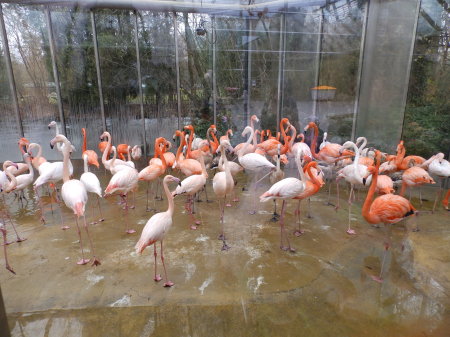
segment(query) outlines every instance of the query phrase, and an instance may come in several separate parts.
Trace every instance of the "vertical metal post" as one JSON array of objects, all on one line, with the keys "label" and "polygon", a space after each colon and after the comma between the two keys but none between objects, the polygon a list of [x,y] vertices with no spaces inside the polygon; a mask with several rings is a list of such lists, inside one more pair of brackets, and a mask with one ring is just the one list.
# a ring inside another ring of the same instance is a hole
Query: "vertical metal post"
[{"label": "vertical metal post", "polygon": [[142,82],[141,69],[140,56],[140,52],[138,36],[138,19],[137,12],[135,9],[134,13],[135,19],[134,23],[135,33],[135,41],[137,69],[138,81],[139,91],[140,113],[143,126],[143,134],[142,134],[144,149],[144,156],[147,157],[147,153],[146,130],[145,124],[144,105],[143,97]]},{"label": "vertical metal post", "polygon": [[251,112],[250,110],[251,96],[251,85],[252,87],[251,73],[252,69],[251,64],[251,49],[252,27],[250,17],[247,17],[246,20],[247,42],[247,49],[245,53],[244,74],[244,93],[247,93],[244,96],[244,118],[245,122],[244,126],[248,125]]},{"label": "vertical metal post", "polygon": [[178,128],[180,131],[181,127],[181,94],[180,73],[179,65],[178,44],[178,32],[177,17],[176,12],[173,12],[174,37],[175,45],[175,54],[176,74],[177,96],[177,101],[178,123]]},{"label": "vertical metal post", "polygon": [[1,30],[0,28],[2,42],[5,55],[5,59],[10,89],[13,102],[13,106],[16,117],[16,121],[19,132],[21,137],[23,137],[24,133],[20,115],[19,104],[17,96],[17,91],[13,71],[11,60],[7,35],[1,3],[0,4],[0,22]]},{"label": "vertical metal post", "polygon": [[279,130],[279,124],[281,115],[282,103],[282,99],[284,80],[284,62],[285,64],[284,36],[286,21],[286,13],[281,13],[280,21],[279,48],[278,57],[279,55],[278,70],[277,93],[277,110],[276,114],[277,128],[277,133]]},{"label": "vertical metal post", "polygon": [[102,86],[102,82],[100,64],[99,54],[98,47],[97,35],[95,19],[95,15],[92,9],[90,12],[92,28],[93,41],[95,58],[96,64],[96,68],[98,88],[99,93],[100,107],[102,122],[103,130],[105,131],[107,130],[105,114],[104,103],[103,93]]},{"label": "vertical metal post", "polygon": [[217,96],[216,75],[216,39],[215,20],[215,16],[213,16],[212,19],[212,86],[213,90],[212,95],[213,104],[214,124],[215,126],[217,123]]},{"label": "vertical metal post", "polygon": [[56,60],[56,55],[54,39],[51,16],[50,11],[47,5],[45,12],[47,23],[49,42],[51,57],[52,67],[54,78],[57,97],[58,108],[60,119],[63,134],[67,136],[67,133],[64,113],[61,94],[59,76]]},{"label": "vertical metal post", "polygon": [[358,66],[357,80],[355,94],[355,99],[353,113],[352,131],[351,138],[352,141],[355,141],[356,125],[359,106],[360,93],[361,89],[361,79],[363,64],[363,59],[365,47],[366,34],[366,30],[369,10],[369,1],[367,1],[365,6],[364,13],[362,32],[360,47],[359,59]]},{"label": "vertical metal post", "polygon": [[[315,69],[316,69],[314,86],[316,87],[319,85],[320,71],[322,44],[323,28],[324,12],[323,8],[321,8],[320,13],[319,28],[319,32],[317,41],[316,54],[316,60]],[[314,118],[316,117],[317,113],[317,95],[316,97],[313,101],[313,114]]]}]

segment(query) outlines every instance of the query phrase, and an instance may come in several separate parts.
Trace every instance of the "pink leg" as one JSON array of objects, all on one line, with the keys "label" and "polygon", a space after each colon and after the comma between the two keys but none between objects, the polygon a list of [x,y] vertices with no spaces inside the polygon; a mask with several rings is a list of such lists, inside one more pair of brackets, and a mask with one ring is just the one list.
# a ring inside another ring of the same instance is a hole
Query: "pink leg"
[{"label": "pink leg", "polygon": [[26,240],[26,238],[20,238],[13,222],[8,211],[6,202],[5,195],[3,195],[3,197],[5,209],[6,216],[7,216],[16,235],[16,242],[21,242]]},{"label": "pink leg", "polygon": [[163,242],[161,239],[161,260],[163,265],[165,277],[166,282],[164,283],[164,287],[171,287],[175,284],[174,283],[168,280],[168,278],[165,265],[163,251]]},{"label": "pink leg", "polygon": [[154,244],[154,260],[155,264],[154,269],[154,281],[157,282],[161,281],[162,279],[160,274],[157,274],[157,256],[156,245],[156,241]]},{"label": "pink leg", "polygon": [[78,218],[76,217],[75,216],[76,220],[77,230],[79,237],[81,251],[82,257],[83,258],[76,263],[79,265],[83,265],[87,264],[90,260],[91,259],[86,259],[84,258],[84,254],[82,242],[81,233],[80,228],[78,222]]},{"label": "pink leg", "polygon": [[38,198],[39,202],[39,204],[41,215],[40,221],[44,224],[46,223],[45,220],[44,216],[42,200],[40,196],[39,195],[38,190],[35,186],[34,190],[35,194]]},{"label": "pink leg", "polygon": [[239,198],[236,196],[235,187],[233,190],[233,197],[232,201],[235,202],[239,202]]},{"label": "pink leg", "polygon": [[382,275],[385,262],[385,261],[389,247],[389,244],[387,243],[385,243],[385,250],[384,252],[382,261],[381,265],[380,272],[379,276],[372,276],[372,279],[377,282],[382,283],[383,281]]},{"label": "pink leg", "polygon": [[127,195],[125,195],[123,196],[125,203],[125,208],[124,206],[125,214],[124,213],[125,224],[126,230],[124,231],[128,234],[132,234],[136,232],[134,229],[130,229],[129,226],[128,209]]},{"label": "pink leg", "polygon": [[97,221],[99,222],[103,222],[105,220],[102,214],[101,206],[100,203],[98,195],[97,196],[97,201],[100,214],[101,218]]},{"label": "pink leg", "polygon": [[339,182],[337,179],[336,183],[337,189],[337,203],[335,207],[336,212],[340,207],[340,203],[339,188]]},{"label": "pink leg", "polygon": [[355,230],[351,229],[351,211],[352,201],[352,197],[354,193],[354,186],[352,185],[351,184],[351,188],[348,201],[349,209],[349,213],[348,228],[346,232],[346,233],[350,235],[354,235],[356,234]]},{"label": "pink leg", "polygon": [[294,231],[294,235],[297,236],[297,237],[302,235],[303,233],[304,235],[304,230],[301,229],[301,200],[298,200],[297,208],[296,209],[295,213],[297,216],[297,222],[298,226],[297,230]]},{"label": "pink leg", "polygon": [[273,215],[271,219],[269,220],[273,222],[274,222],[278,221],[279,217],[279,214],[277,212],[277,200],[275,199],[273,199],[274,207]]},{"label": "pink leg", "polygon": [[11,267],[8,262],[7,251],[7,244],[8,246],[6,235],[6,230],[4,225],[2,225],[1,227],[0,225],[0,230],[2,233],[4,245],[3,244],[4,250],[5,266],[7,270],[9,270],[11,273],[16,274],[15,272]]},{"label": "pink leg", "polygon": [[95,266],[99,265],[101,264],[99,259],[96,258],[96,256],[93,244],[92,245],[92,240],[91,240],[89,232],[88,227],[85,216],[83,216],[84,223],[84,227],[87,234],[89,240],[90,246],[93,256],[93,261],[92,265]]},{"label": "pink leg", "polygon": [[198,225],[200,224],[200,221],[196,220],[195,216],[193,214],[193,205],[195,196],[193,195],[191,196],[189,196],[189,213],[192,220],[194,224],[189,227],[193,230],[196,230]]},{"label": "pink leg", "polygon": [[223,201],[223,206],[221,203],[219,199],[218,203],[219,202],[220,213],[221,212],[220,220],[222,227],[222,233],[220,234],[218,239],[223,241],[223,245],[221,250],[229,250],[231,247],[227,245],[226,240],[226,238],[224,232],[224,210],[225,208],[226,196]]},{"label": "pink leg", "polygon": [[295,249],[291,247],[288,236],[286,235],[284,227],[284,219],[286,204],[286,200],[283,200],[281,213],[280,220],[281,236],[282,238],[284,234],[284,236],[287,242],[288,246],[283,246],[282,242],[283,242],[281,237],[281,246],[279,247],[283,250],[287,251],[288,250],[292,252],[295,252]]}]

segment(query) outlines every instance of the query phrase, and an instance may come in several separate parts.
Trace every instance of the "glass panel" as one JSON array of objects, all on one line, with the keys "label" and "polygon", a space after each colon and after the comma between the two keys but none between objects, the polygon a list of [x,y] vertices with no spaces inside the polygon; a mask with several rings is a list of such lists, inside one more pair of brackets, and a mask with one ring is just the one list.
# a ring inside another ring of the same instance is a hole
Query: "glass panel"
[{"label": "glass panel", "polygon": [[100,62],[107,128],[111,132],[113,144],[126,143],[130,145],[142,144],[144,127],[141,119],[136,59],[135,32],[134,26],[135,18],[132,11],[110,10],[100,10],[95,13]]},{"label": "glass panel", "polygon": [[168,13],[138,12],[138,27],[142,83],[144,99],[144,110],[146,122],[146,140],[149,147],[149,154],[153,154],[153,150],[154,138],[162,136],[169,140],[172,139],[173,134],[178,125],[177,98],[176,85],[175,45],[173,21],[173,16]]},{"label": "glass panel", "polygon": [[422,0],[419,18],[409,85],[408,98],[405,114],[405,118],[402,138],[405,142],[408,153],[428,157],[441,151],[447,156],[450,148],[450,103],[449,98],[450,74],[448,70],[449,56],[449,25],[450,17],[447,11],[438,1]]},{"label": "glass panel", "polygon": [[2,135],[0,138],[0,147],[3,151],[0,151],[0,162],[7,160],[18,161],[22,161],[21,155],[17,148],[17,142],[20,136],[13,105],[6,67],[5,55],[1,39],[0,40],[0,117],[0,130],[2,130]]},{"label": "glass panel", "polygon": [[21,114],[25,137],[32,142],[41,143],[44,157],[51,160],[61,159],[61,155],[55,150],[51,150],[48,144],[49,140],[54,137],[54,130],[49,130],[47,126],[51,120],[59,121],[55,84],[53,78],[47,26],[44,13],[41,6],[22,6],[11,4],[5,4],[3,8],[11,55],[16,83]]},{"label": "glass panel", "polygon": [[317,116],[320,128],[329,133],[329,141],[341,144],[351,138],[359,61],[360,56],[361,36],[364,17],[364,6],[362,1],[339,1],[324,8],[323,31],[319,83],[320,87],[317,91]]},{"label": "glass panel", "polygon": [[212,36],[211,31],[211,18],[207,15],[187,13],[179,13],[177,17],[178,22],[179,50],[182,111],[182,125],[191,124],[195,126],[195,132],[200,138],[205,138],[207,129],[213,122],[213,111],[211,103],[212,95],[212,80],[211,40]]},{"label": "glass panel", "polygon": [[81,128],[86,128],[87,134],[87,149],[96,150],[102,130],[102,120],[99,105],[98,88],[97,83],[91,21],[89,12],[79,12],[75,10],[69,10],[64,9],[54,9],[51,14],[55,42],[57,63],[61,85],[61,91],[68,137],[77,150],[72,154],[72,158],[81,158],[82,141]]},{"label": "glass panel", "polygon": [[408,65],[411,58],[411,48],[414,41],[417,1],[400,0],[392,1],[383,1],[379,0],[370,2],[361,82],[359,112],[357,118],[356,136],[366,136],[371,144],[388,152],[394,152],[400,138],[403,122],[405,98],[409,73]]}]

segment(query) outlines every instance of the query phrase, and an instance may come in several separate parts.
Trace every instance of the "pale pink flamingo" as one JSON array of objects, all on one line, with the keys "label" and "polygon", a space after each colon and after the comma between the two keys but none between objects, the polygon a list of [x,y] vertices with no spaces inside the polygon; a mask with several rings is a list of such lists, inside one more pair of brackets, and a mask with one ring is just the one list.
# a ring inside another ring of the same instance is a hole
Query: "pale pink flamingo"
[{"label": "pale pink flamingo", "polygon": [[233,136],[233,132],[232,129],[228,129],[225,134],[226,135],[224,135],[220,137],[220,141],[225,140],[231,141],[230,140],[230,138],[228,137]]},{"label": "pale pink flamingo", "polygon": [[102,198],[102,191],[99,179],[97,177],[94,173],[90,172],[89,173],[88,164],[89,159],[88,154],[83,154],[84,169],[84,173],[81,175],[80,180],[84,185],[88,193],[96,194],[97,198],[97,203],[100,215],[99,220],[91,223],[91,224],[95,224],[104,220],[101,209],[99,198]]},{"label": "pale pink flamingo", "polygon": [[129,166],[125,161],[118,159],[111,159],[107,159],[111,153],[112,152],[111,137],[110,133],[106,131],[100,136],[100,140],[102,140],[106,138],[106,145],[103,152],[102,157],[102,162],[104,166],[107,170],[111,170],[111,166],[112,164],[119,165],[125,165]]},{"label": "pale pink flamingo", "polygon": [[[228,166],[230,170],[232,177],[234,178],[238,173],[243,171],[243,167],[241,166],[237,163],[232,161],[228,161]],[[221,155],[218,163],[218,167],[219,171],[224,172],[225,170],[225,166],[224,168],[222,156]],[[235,193],[235,189],[233,189],[233,197],[232,201],[234,202],[238,202],[239,200]],[[231,204],[227,204],[226,206],[231,206]],[[235,185],[237,182],[236,180]]]},{"label": "pale pink flamingo", "polygon": [[[372,174],[372,181],[362,209],[362,214],[368,223],[373,224],[383,223],[385,227],[390,224],[394,224],[411,215],[415,215],[416,210],[410,202],[402,196],[391,194],[387,194],[380,196],[373,200],[373,198],[377,184],[381,157],[381,152],[377,150],[376,153],[376,167],[369,168]],[[388,234],[385,244],[385,250],[381,265],[379,276],[372,276],[372,279],[378,282],[383,282],[382,276],[385,259],[388,250],[390,246],[390,239]]]},{"label": "pale pink flamingo", "polygon": [[140,159],[142,156],[142,151],[140,146],[136,145],[134,146],[133,146],[131,154],[133,159],[136,160],[140,160]]},{"label": "pale pink flamingo", "polygon": [[[10,223],[13,228],[16,235],[16,242],[21,242],[27,239],[25,238],[20,238],[20,237],[16,229],[14,224],[8,211],[5,194],[10,192],[16,189],[17,185],[17,180],[15,176],[6,169],[11,166],[15,166],[17,169],[17,164],[8,160],[3,163],[3,171],[0,171],[0,194],[2,194],[3,201],[4,205],[4,208],[6,216],[10,222]],[[5,220],[2,213],[2,220],[5,225],[6,226],[6,221]],[[5,226],[5,232],[6,228]]]},{"label": "pale pink flamingo", "polygon": [[200,221],[196,220],[193,214],[194,197],[196,193],[203,189],[206,183],[208,176],[203,158],[203,156],[200,156],[200,162],[202,169],[202,174],[194,174],[186,178],[177,186],[176,190],[171,193],[174,197],[181,194],[188,194],[188,201],[186,205],[186,208],[190,215],[192,219],[193,223],[190,227],[191,229],[195,230],[200,223]]},{"label": "pale pink flamingo", "polygon": [[[259,197],[261,202],[265,202],[271,199],[281,199],[283,200],[280,218],[280,248],[283,250],[290,250],[291,252],[295,252],[295,249],[291,247],[288,236],[285,232],[284,225],[284,219],[286,204],[286,199],[291,199],[302,193],[305,189],[305,183],[306,179],[301,165],[300,158],[302,154],[298,152],[296,159],[297,164],[301,180],[293,177],[285,178],[271,186],[271,188]],[[285,236],[288,246],[284,246],[283,241],[283,235]]]},{"label": "pale pink flamingo", "polygon": [[344,167],[344,168],[339,171],[336,179],[337,187],[337,204],[336,209],[340,208],[339,207],[339,181],[343,178],[350,184],[351,188],[349,195],[348,201],[349,209],[349,219],[348,223],[347,234],[353,235],[357,233],[351,227],[351,212],[352,200],[354,196],[354,186],[359,186],[357,187],[364,186],[370,184],[370,173],[367,166],[359,164],[360,155],[356,144],[348,140],[343,146],[343,148],[347,148],[352,147],[356,155],[353,163]]},{"label": "pale pink flamingo", "polygon": [[164,286],[169,287],[174,286],[173,282],[169,281],[166,270],[163,251],[163,240],[173,223],[174,203],[173,197],[168,188],[168,183],[171,182],[180,183],[179,179],[170,175],[166,175],[163,180],[163,185],[168,202],[168,210],[165,212],[161,212],[154,215],[148,220],[135,247],[136,253],[141,254],[146,247],[149,246],[154,245],[154,254],[155,264],[154,281],[158,282],[162,279],[161,275],[157,274],[157,259],[156,242],[160,240],[161,254],[161,261],[163,265],[165,276],[165,281]]},{"label": "pale pink flamingo", "polygon": [[[60,131],[58,123],[55,121],[51,121],[48,125],[48,129],[55,128],[55,136],[60,134]],[[57,145],[57,149],[61,154],[63,149],[65,145],[65,144],[58,143]]]},{"label": "pale pink flamingo", "polygon": [[253,130],[253,134],[251,134],[251,139],[249,140],[254,142],[251,145],[249,141],[242,143],[239,144],[234,147],[234,152],[236,153],[240,153],[243,155],[254,152],[258,143],[257,144],[256,132],[254,126],[254,122],[259,122],[259,120],[256,115],[252,115],[250,119],[250,126],[247,127],[249,127]]},{"label": "pale pink flamingo", "polygon": [[31,156],[27,153],[23,153],[24,162],[27,164],[29,173],[22,174],[17,176],[16,178],[17,182],[17,185],[15,189],[15,192],[19,192],[18,198],[21,202],[23,198],[24,199],[26,200],[24,192],[24,189],[33,183],[34,177],[34,172],[33,167],[31,163]]},{"label": "pale pink flamingo", "polygon": [[[213,179],[213,189],[218,199],[219,206],[221,215],[220,216],[220,222],[222,226],[222,231],[219,236],[219,240],[222,240],[223,243],[222,250],[227,250],[230,248],[226,242],[226,238],[224,232],[224,212],[226,201],[226,196],[232,194],[234,187],[234,181],[230,169],[228,160],[225,153],[227,148],[232,149],[231,145],[228,140],[224,139],[220,143],[219,149],[221,153],[221,159],[223,160],[224,164],[225,171],[216,173]],[[220,199],[224,199],[223,200],[222,206]]]},{"label": "pale pink flamingo", "polygon": [[438,153],[430,158],[430,159],[423,163],[421,167],[428,167],[428,171],[429,173],[437,176],[440,180],[439,189],[436,195],[435,201],[433,207],[433,211],[434,213],[439,198],[442,193],[442,187],[444,179],[450,176],[450,165],[449,161],[445,160],[443,153]]},{"label": "pale pink flamingo", "polygon": [[128,218],[128,193],[136,190],[138,185],[139,175],[137,170],[128,166],[127,167],[119,171],[115,174],[111,178],[107,187],[104,194],[105,197],[109,195],[116,194],[120,195],[125,205],[123,208],[125,211],[124,217],[125,223],[125,232],[128,234],[132,234],[136,232],[134,229],[129,229]]},{"label": "pale pink flamingo", "polygon": [[[320,171],[317,171],[318,166],[317,162],[310,162],[305,166],[304,170],[307,174],[305,182],[305,188],[303,192],[293,198],[294,200],[298,200],[297,207],[295,213],[297,216],[297,220],[298,228],[294,232],[294,236],[300,236],[305,232],[301,228],[301,201],[307,198],[309,199],[312,195],[316,194],[324,184],[322,178],[318,179]],[[312,171],[314,168],[314,172]]]},{"label": "pale pink flamingo", "polygon": [[[35,143],[31,143],[28,147],[28,152],[32,157],[32,164],[35,169],[39,170],[40,165],[48,161],[42,156],[42,148],[40,144]],[[36,148],[38,149],[38,152],[36,156],[33,156],[32,153],[32,149],[33,149]]]},{"label": "pale pink flamingo", "polygon": [[[25,173],[29,170],[29,166],[25,163],[16,163],[18,168],[14,166],[10,166],[6,169],[15,176],[17,176]],[[29,143],[28,139],[24,138],[20,138],[18,142],[19,149],[23,158],[23,156],[26,152],[30,143]]]},{"label": "pale pink flamingo", "polygon": [[85,128],[82,128],[83,141],[82,150],[82,157],[86,154],[88,157],[88,164],[91,165],[96,166],[98,169],[99,167],[98,156],[96,152],[92,150],[87,150],[87,139],[86,132]]},{"label": "pale pink flamingo", "polygon": [[79,217],[82,216],[84,223],[84,227],[89,240],[90,246],[93,256],[92,266],[96,266],[101,264],[99,259],[96,256],[93,244],[89,234],[88,227],[85,216],[85,207],[88,200],[87,191],[84,184],[80,180],[70,179],[69,166],[69,159],[71,148],[72,146],[65,136],[59,134],[49,142],[52,148],[57,143],[64,143],[63,152],[64,159],[63,160],[63,180],[64,182],[61,189],[61,195],[67,207],[73,210],[75,216],[80,244],[82,259],[77,262],[77,264],[82,265],[87,264],[91,259],[85,259],[83,250],[81,234],[80,228],[78,222]]},{"label": "pale pink flamingo", "polygon": [[[282,143],[278,144],[278,154],[276,157],[276,170],[271,172],[270,176],[269,177],[270,182],[272,185],[284,179],[285,175],[284,171],[280,169],[281,155],[281,144]],[[274,222],[278,221],[279,215],[277,212],[277,199],[273,198],[274,205],[274,209],[273,216],[270,220]]]},{"label": "pale pink flamingo", "polygon": [[182,158],[182,149],[186,144],[185,133],[181,131],[177,130],[174,136],[180,136],[180,145],[177,151],[176,158],[173,168],[177,168],[186,176],[190,176],[194,174],[201,174],[202,170],[200,162],[193,159]]}]

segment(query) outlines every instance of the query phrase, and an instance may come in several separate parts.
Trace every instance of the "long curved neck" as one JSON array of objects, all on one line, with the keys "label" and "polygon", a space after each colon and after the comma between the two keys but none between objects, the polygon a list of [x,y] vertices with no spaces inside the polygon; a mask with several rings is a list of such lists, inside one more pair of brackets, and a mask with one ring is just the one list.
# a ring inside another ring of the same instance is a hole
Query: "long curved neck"
[{"label": "long curved neck", "polygon": [[243,145],[243,149],[239,152],[238,157],[241,157],[243,152],[245,152],[245,151],[248,147],[253,138],[254,134],[254,130],[252,128],[249,136],[249,137],[246,142],[244,146]]},{"label": "long curved neck", "polygon": [[211,130],[210,132],[212,139],[213,137],[213,141],[218,147],[219,143],[219,142],[213,131]]},{"label": "long curved neck", "polygon": [[[296,138],[297,132],[295,127],[291,125],[291,129],[293,130],[292,132],[291,139],[288,145],[288,149],[292,150],[292,146],[293,146],[295,138]],[[286,140],[285,142],[285,147],[286,145]]]},{"label": "long curved neck", "polygon": [[306,181],[306,178],[304,172],[302,168],[301,162],[301,158],[303,155],[304,154],[300,154],[296,156],[296,160],[301,181],[304,182]]},{"label": "long curved neck", "polygon": [[283,138],[283,140],[285,139],[286,135],[285,128],[284,130],[284,125],[286,122],[287,121],[283,120],[281,121],[280,122],[280,128],[281,134]]},{"label": "long curved neck", "polygon": [[355,156],[353,164],[352,164],[354,168],[354,173],[357,178],[362,179],[361,175],[360,175],[358,167],[359,163],[360,154],[358,149],[356,145],[357,144],[351,143],[352,146],[355,153]]},{"label": "long curved neck", "polygon": [[400,166],[405,156],[406,151],[403,145],[401,145],[396,157],[395,164],[398,166]]},{"label": "long curved neck", "polygon": [[311,151],[314,158],[318,159],[318,155],[316,151],[317,142],[318,136],[318,128],[316,124],[314,123],[312,127],[313,129],[313,139],[311,145]]},{"label": "long curved neck", "polygon": [[82,128],[83,138],[82,153],[84,153],[87,149],[87,145],[86,132],[84,128]]},{"label": "long curved neck", "polygon": [[191,148],[193,140],[194,129],[193,128],[188,130],[190,130],[189,140],[187,150],[187,157],[190,157],[191,152]]},{"label": "long curved neck", "polygon": [[185,140],[185,136],[183,132],[181,132],[179,136],[180,138],[180,145],[177,151],[176,156],[176,161],[178,161],[180,157],[183,147],[184,146],[186,141]]},{"label": "long curved neck", "polygon": [[232,182],[233,179],[231,173],[227,157],[225,153],[225,151],[226,151],[224,147],[222,147],[221,157],[223,158],[225,169],[226,176],[226,180],[228,183]]},{"label": "long curved neck", "polygon": [[[60,132],[59,127],[57,123],[55,123],[55,136],[59,134],[60,134]],[[62,151],[62,145],[59,141],[56,145],[58,150],[61,151]]]},{"label": "long curved neck", "polygon": [[25,153],[25,151],[23,149],[23,144],[19,142],[18,145],[20,151],[22,155],[22,157]]},{"label": "long curved neck", "polygon": [[172,216],[174,212],[174,199],[171,193],[170,192],[167,182],[168,181],[163,180],[164,192],[165,190],[167,201],[168,199],[168,208],[167,212]]},{"label": "long curved neck", "polygon": [[107,163],[107,156],[110,152],[111,148],[111,138],[109,134],[105,137],[107,137],[107,144],[103,152],[102,159],[102,160],[103,165],[106,161]]},{"label": "long curved neck", "polygon": [[26,161],[27,167],[28,165],[29,174],[30,174],[33,179],[34,177],[34,172],[33,167],[31,161],[31,160],[29,157]]},{"label": "long curved neck", "polygon": [[83,155],[84,169],[84,173],[85,173],[89,172],[88,167],[88,159],[87,155]]},{"label": "long curved neck", "polygon": [[208,143],[207,145],[210,153],[212,153],[211,143],[215,141],[211,141],[210,134],[210,132],[212,136],[213,134],[211,127],[210,129],[209,127],[206,133],[206,135]]},{"label": "long curved neck", "polygon": [[358,153],[361,154],[361,153],[366,146],[367,144],[367,139],[364,137],[362,137],[363,142],[362,143],[358,150]]},{"label": "long curved neck", "polygon": [[17,181],[15,176],[4,168],[4,170],[5,174],[9,177],[10,181],[8,185],[4,190],[7,194],[8,193],[15,189],[17,185]]},{"label": "long curved neck", "polygon": [[365,219],[370,223],[376,223],[376,219],[374,218],[373,214],[370,213],[370,209],[377,184],[378,177],[379,173],[379,169],[380,165],[381,155],[377,155],[376,161],[377,161],[375,172],[372,175],[372,181],[369,190],[362,208],[362,214]]},{"label": "long curved neck", "polygon": [[167,166],[166,159],[165,161],[164,153],[160,148],[159,143],[157,149],[161,160],[163,168],[163,170],[166,170]]},{"label": "long curved neck", "polygon": [[200,162],[202,170],[202,174],[206,179],[208,176],[206,169],[205,163],[204,161],[203,154],[201,154],[200,157]]},{"label": "long curved neck", "polygon": [[70,152],[69,154],[70,148],[70,144],[65,142],[64,141],[65,145],[63,153],[63,179],[64,183],[70,180],[69,164],[69,160]]},{"label": "long curved neck", "polygon": [[313,163],[315,162],[312,162],[308,164],[306,168],[307,173],[310,179],[314,184],[320,188],[321,186],[321,184],[319,180],[317,179],[315,174],[313,174],[311,170],[314,164]]},{"label": "long curved neck", "polygon": [[113,148],[113,157],[110,164],[111,167],[114,167],[116,159],[117,153],[117,149],[115,148]]}]

